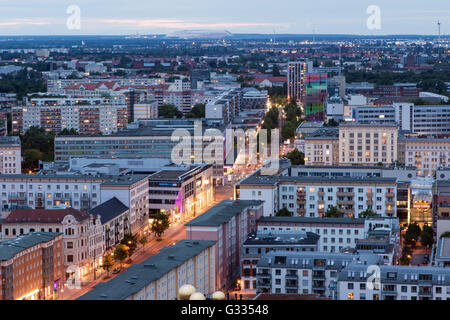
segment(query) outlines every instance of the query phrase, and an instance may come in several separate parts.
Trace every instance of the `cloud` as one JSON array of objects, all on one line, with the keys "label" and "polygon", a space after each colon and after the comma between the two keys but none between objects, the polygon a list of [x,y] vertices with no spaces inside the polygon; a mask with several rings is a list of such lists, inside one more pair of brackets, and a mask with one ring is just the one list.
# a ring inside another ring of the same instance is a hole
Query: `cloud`
[{"label": "cloud", "polygon": [[151,28],[174,29],[191,29],[196,28],[219,29],[239,28],[244,27],[283,26],[287,26],[286,24],[268,23],[261,23],[257,22],[253,23],[247,22],[231,22],[209,23],[204,23],[190,22],[185,20],[175,19],[106,19],[102,19],[94,21],[107,24],[114,24],[120,26],[133,26],[143,28]]},{"label": "cloud", "polygon": [[31,19],[4,19],[0,22],[0,26],[6,27],[9,26],[16,26],[35,25],[49,25],[53,23],[46,18],[33,18]]}]

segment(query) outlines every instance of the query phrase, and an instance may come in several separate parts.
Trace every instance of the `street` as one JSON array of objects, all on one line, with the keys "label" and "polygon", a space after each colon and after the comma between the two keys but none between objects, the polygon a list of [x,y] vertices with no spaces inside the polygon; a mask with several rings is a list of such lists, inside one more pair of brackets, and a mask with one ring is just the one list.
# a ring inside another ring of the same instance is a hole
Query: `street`
[{"label": "street", "polygon": [[[185,221],[172,226],[164,233],[161,241],[158,241],[153,235],[149,236],[149,241],[143,248],[140,244],[131,258],[132,264],[137,264],[141,263],[155,254],[156,254],[163,248],[171,245],[180,240],[185,240],[184,224],[188,221]],[[85,280],[81,288],[77,289],[76,288],[70,289],[66,286],[63,290],[60,297],[63,300],[74,300],[91,290],[91,288],[105,280],[103,280],[106,275],[106,271],[97,272],[97,279],[93,281],[93,274],[89,276],[90,280]],[[212,205],[204,209],[198,216],[202,214],[216,204],[224,200],[229,200],[233,198],[234,187],[231,183],[226,185],[216,187],[215,200]],[[131,264],[123,263],[123,268],[119,274],[113,274],[110,270],[109,275],[109,280],[124,272]],[[116,263],[111,269],[112,270],[117,267],[120,267],[120,263]]]}]

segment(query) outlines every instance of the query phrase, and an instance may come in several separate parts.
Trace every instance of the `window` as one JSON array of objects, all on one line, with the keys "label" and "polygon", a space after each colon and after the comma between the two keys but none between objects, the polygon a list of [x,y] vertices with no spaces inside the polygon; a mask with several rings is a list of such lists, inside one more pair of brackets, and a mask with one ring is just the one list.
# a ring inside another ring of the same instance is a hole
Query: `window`
[{"label": "window", "polygon": [[354,284],[352,283],[348,283],[348,289],[354,289]]}]

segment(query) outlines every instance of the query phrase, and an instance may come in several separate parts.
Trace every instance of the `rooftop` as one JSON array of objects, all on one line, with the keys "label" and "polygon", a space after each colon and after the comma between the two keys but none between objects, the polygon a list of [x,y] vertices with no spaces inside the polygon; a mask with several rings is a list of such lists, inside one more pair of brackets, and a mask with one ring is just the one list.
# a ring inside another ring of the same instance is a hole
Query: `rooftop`
[{"label": "rooftop", "polygon": [[34,246],[41,243],[50,241],[54,239],[59,235],[62,235],[62,233],[45,232],[32,232],[26,234],[20,235],[13,239],[1,242],[0,243],[0,261],[8,260],[14,257],[18,253]]},{"label": "rooftop", "polygon": [[89,218],[89,213],[81,211],[71,208],[67,208],[65,209],[18,209],[14,210],[4,219],[3,223],[61,223],[67,215],[71,215],[78,221],[82,221]]},{"label": "rooftop", "polygon": [[201,215],[185,224],[185,226],[219,226],[228,221],[248,207],[262,205],[264,201],[256,200],[224,200],[207,211]]},{"label": "rooftop", "polygon": [[134,184],[147,178],[148,176],[149,175],[141,174],[134,174],[136,175],[131,175],[115,176],[110,178],[101,184],[103,186],[129,186],[134,185]]},{"label": "rooftop", "polygon": [[93,287],[91,291],[78,298],[78,300],[123,300],[140,291],[140,290],[154,281],[159,279],[169,272],[173,269],[183,264],[188,260],[196,256],[206,249],[214,245],[215,241],[204,240],[194,241],[181,240],[174,245],[163,248],[159,252],[142,263],[130,266],[125,272],[106,282],[101,283]]},{"label": "rooftop", "polygon": [[315,217],[299,217],[301,216],[289,217],[276,216],[268,217],[264,216],[264,217],[259,218],[257,222],[272,223],[284,222],[291,223],[302,223],[309,224],[313,223],[328,224],[326,223],[335,224],[359,224],[364,225],[365,219],[359,218],[337,218]]},{"label": "rooftop", "polygon": [[4,136],[0,137],[0,146],[3,147],[13,147],[11,146],[17,147],[15,146],[20,146],[21,144],[20,138],[17,136]]},{"label": "rooftop", "polygon": [[115,197],[114,197],[103,203],[88,211],[91,214],[96,215],[100,215],[101,219],[101,223],[103,224],[110,220],[115,218],[116,217],[129,209],[128,207]]}]

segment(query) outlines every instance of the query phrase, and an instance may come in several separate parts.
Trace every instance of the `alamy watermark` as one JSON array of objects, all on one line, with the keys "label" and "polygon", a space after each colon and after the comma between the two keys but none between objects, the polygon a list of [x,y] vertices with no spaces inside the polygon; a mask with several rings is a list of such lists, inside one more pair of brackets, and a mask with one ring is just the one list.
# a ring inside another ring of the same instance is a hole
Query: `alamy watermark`
[{"label": "alamy watermark", "polygon": [[365,273],[370,274],[368,278],[367,277],[366,288],[370,290],[379,290],[381,285],[381,278],[380,267],[377,265],[369,265]]},{"label": "alamy watermark", "polygon": [[[172,162],[178,165],[190,165],[194,163],[202,163],[222,165],[243,165],[247,164],[254,165],[258,164],[259,159],[263,165],[261,169],[261,175],[273,175],[277,173],[279,168],[279,129],[271,129],[271,142],[268,144],[268,133],[266,129],[262,129],[258,132],[252,128],[245,131],[241,129],[226,129],[225,135],[222,131],[215,129],[207,129],[203,133],[202,122],[197,120],[194,124],[194,136],[187,129],[177,129],[173,131],[171,138],[171,142],[179,142],[172,148],[171,158]],[[235,142],[238,154],[235,160]]]},{"label": "alamy watermark", "polygon": [[66,21],[66,25],[69,30],[80,30],[81,28],[81,10],[79,6],[77,5],[69,5],[67,8],[66,13],[70,15],[67,19]]},{"label": "alamy watermark", "polygon": [[366,24],[368,29],[371,30],[380,30],[381,28],[381,10],[379,6],[375,5],[371,5],[367,7],[366,13],[370,15],[367,19]]}]

